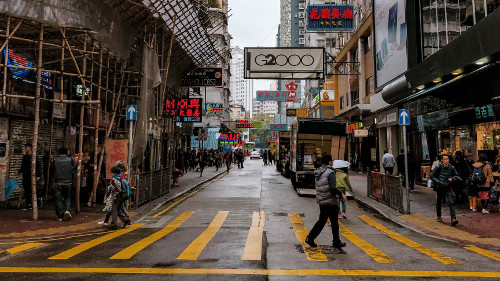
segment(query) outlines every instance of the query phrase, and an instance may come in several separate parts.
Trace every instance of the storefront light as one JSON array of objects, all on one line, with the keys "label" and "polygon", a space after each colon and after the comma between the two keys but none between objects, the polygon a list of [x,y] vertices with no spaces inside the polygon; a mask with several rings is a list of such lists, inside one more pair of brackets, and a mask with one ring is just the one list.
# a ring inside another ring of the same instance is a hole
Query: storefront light
[{"label": "storefront light", "polygon": [[432,81],[435,83],[439,83],[443,80],[441,78],[437,78]]},{"label": "storefront light", "polygon": [[483,58],[475,62],[476,65],[480,66],[485,64],[489,62],[489,58],[488,57],[484,57],[486,58]]},{"label": "storefront light", "polygon": [[423,85],[421,85],[417,87],[418,90],[422,90],[426,87]]},{"label": "storefront light", "polygon": [[452,72],[453,75],[458,75],[463,73],[463,70],[462,69],[458,69]]}]

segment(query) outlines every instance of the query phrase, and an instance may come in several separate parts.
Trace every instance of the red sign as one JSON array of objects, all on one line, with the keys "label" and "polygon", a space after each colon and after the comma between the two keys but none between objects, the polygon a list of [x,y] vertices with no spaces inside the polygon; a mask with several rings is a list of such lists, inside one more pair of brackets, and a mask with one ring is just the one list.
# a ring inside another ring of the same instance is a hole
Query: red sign
[{"label": "red sign", "polygon": [[229,133],[231,134],[221,134],[219,138],[220,140],[236,142],[239,142],[240,136],[239,138],[239,134],[235,134]]},{"label": "red sign", "polygon": [[202,102],[202,98],[175,99],[171,99],[167,98],[165,105],[165,112],[168,116],[173,117],[175,122],[201,122],[202,120],[201,110]]}]

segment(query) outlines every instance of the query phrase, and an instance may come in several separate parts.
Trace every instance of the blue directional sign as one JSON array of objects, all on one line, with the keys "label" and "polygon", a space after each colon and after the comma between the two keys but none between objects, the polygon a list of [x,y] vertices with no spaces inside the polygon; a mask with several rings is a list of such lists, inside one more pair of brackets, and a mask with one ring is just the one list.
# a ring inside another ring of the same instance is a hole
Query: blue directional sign
[{"label": "blue directional sign", "polygon": [[401,109],[399,111],[399,125],[404,125],[402,126],[409,125],[410,125],[410,115],[409,110]]},{"label": "blue directional sign", "polygon": [[126,120],[129,121],[133,121],[137,120],[137,105],[127,105],[126,116]]}]

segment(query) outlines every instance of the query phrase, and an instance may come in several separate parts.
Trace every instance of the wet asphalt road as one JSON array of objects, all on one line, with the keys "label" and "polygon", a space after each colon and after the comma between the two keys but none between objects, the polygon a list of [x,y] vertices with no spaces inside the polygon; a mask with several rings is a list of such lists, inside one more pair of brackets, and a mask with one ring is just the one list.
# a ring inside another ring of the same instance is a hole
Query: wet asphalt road
[{"label": "wet asphalt road", "polygon": [[[244,169],[234,169],[227,175],[211,183],[182,201],[156,217],[152,214],[135,223],[133,228],[102,234],[25,244],[0,245],[0,274],[0,280],[179,280],[312,280],[470,280],[487,279],[500,280],[500,260],[494,259],[499,252],[491,249],[478,253],[481,249],[467,248],[463,245],[427,237],[400,227],[358,207],[354,201],[348,201],[347,219],[342,219],[341,238],[348,244],[344,251],[339,252],[331,248],[332,235],[328,224],[316,240],[321,249],[312,249],[302,243],[301,239],[312,228],[320,212],[314,198],[298,197],[287,179],[278,174],[274,166],[264,166],[261,160],[246,160]],[[5,250],[23,246],[28,249],[12,253]]]}]

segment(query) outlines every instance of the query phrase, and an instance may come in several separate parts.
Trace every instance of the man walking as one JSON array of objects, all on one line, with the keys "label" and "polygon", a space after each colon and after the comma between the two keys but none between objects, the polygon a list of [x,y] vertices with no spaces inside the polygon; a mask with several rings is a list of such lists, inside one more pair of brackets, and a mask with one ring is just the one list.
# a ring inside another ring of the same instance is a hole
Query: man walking
[{"label": "man walking", "polygon": [[[26,209],[32,209],[32,180],[31,176],[32,160],[32,145],[26,142],[25,147],[25,155],[23,155],[22,160],[21,167],[18,173],[22,174],[22,180],[24,192],[26,203]],[[36,161],[36,181],[40,180],[40,172],[39,165],[38,161]]]},{"label": "man walking", "polygon": [[238,154],[238,167],[244,168],[243,165],[245,157],[243,151],[240,149],[237,154]]},{"label": "man walking", "polygon": [[62,146],[59,151],[59,155],[54,157],[54,190],[55,208],[58,221],[66,221],[71,220],[72,216],[70,210],[71,212],[71,190],[73,178],[73,173],[76,169],[76,165],[73,159],[68,156],[68,150]]},{"label": "man walking", "polygon": [[333,237],[333,247],[338,248],[345,247],[347,243],[341,242],[339,235],[339,228],[337,215],[338,211],[338,199],[341,195],[342,200],[346,201],[346,196],[341,191],[336,188],[336,178],[334,169],[331,167],[333,164],[332,156],[328,153],[323,153],[322,158],[322,166],[315,171],[315,179],[316,199],[320,209],[320,214],[318,220],[305,240],[305,242],[312,247],[316,247],[318,246],[313,240],[320,234],[328,219],[330,219]]},{"label": "man walking", "polygon": [[131,221],[128,215],[128,213],[125,207],[125,203],[128,199],[130,195],[129,192],[128,181],[121,178],[121,168],[115,166],[110,169],[113,175],[113,179],[111,180],[110,187],[112,198],[112,216],[111,214],[112,221],[108,228],[109,229],[117,230],[117,218],[118,216],[123,223],[123,228],[131,225]]},{"label": "man walking", "polygon": [[382,160],[382,164],[384,168],[385,173],[389,175],[393,175],[393,171],[395,163],[395,161],[394,156],[390,153],[389,153],[387,149],[385,151],[384,149],[384,154]]},{"label": "man walking", "polygon": [[437,216],[437,221],[442,223],[441,214],[441,206],[442,198],[446,197],[450,211],[451,221],[451,225],[454,226],[458,224],[455,213],[455,204],[452,191],[450,185],[454,180],[458,180],[458,174],[456,170],[449,162],[449,156],[443,154],[442,163],[435,168],[430,177],[434,184],[434,188],[437,194],[436,208]]},{"label": "man walking", "polygon": [[232,153],[230,150],[226,152],[225,157],[226,166],[227,168],[227,172],[231,171],[230,170],[230,168],[232,161]]}]

